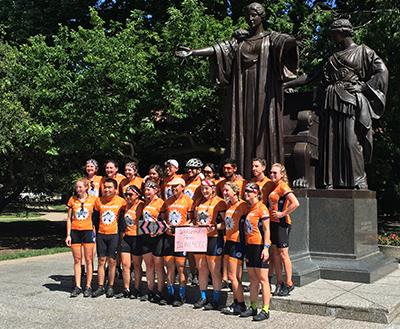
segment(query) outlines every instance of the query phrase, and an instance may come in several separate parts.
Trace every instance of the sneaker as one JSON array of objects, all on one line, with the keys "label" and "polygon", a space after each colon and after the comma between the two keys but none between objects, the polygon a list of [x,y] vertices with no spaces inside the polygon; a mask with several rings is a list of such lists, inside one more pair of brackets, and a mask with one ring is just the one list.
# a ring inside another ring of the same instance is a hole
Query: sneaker
[{"label": "sneaker", "polygon": [[161,297],[158,303],[160,306],[164,306],[168,304],[167,300],[161,295],[160,295]]},{"label": "sneaker", "polygon": [[174,307],[178,307],[182,306],[185,302],[185,299],[180,296],[178,298],[173,301],[172,306]]},{"label": "sneaker", "polygon": [[221,289],[228,289],[229,287],[229,282],[224,280],[222,282]]},{"label": "sneaker", "polygon": [[197,287],[199,284],[198,276],[196,275],[194,275],[192,279],[191,286],[193,287]]},{"label": "sneaker", "polygon": [[289,286],[285,284],[283,284],[281,289],[278,293],[278,296],[287,296],[291,293],[290,292],[294,290],[294,285]]},{"label": "sneaker", "polygon": [[105,291],[104,287],[99,287],[94,293],[93,291],[92,298],[96,298],[104,294],[105,292]]},{"label": "sneaker", "polygon": [[266,311],[262,310],[257,315],[253,316],[253,321],[261,321],[266,320],[268,319],[270,314],[269,312],[264,312]]},{"label": "sneaker", "polygon": [[247,317],[253,316],[257,315],[257,310],[254,309],[250,307],[248,307],[245,311],[241,312],[239,316],[244,318]]},{"label": "sneaker", "polygon": [[132,299],[137,299],[139,295],[139,291],[136,289],[134,287],[130,294],[129,298]]},{"label": "sneaker", "polygon": [[114,297],[114,291],[113,287],[108,287],[107,291],[106,292],[106,298],[110,298]]},{"label": "sneaker", "polygon": [[149,299],[149,294],[146,294],[146,293],[142,295],[139,300],[142,302],[148,301]]},{"label": "sneaker", "polygon": [[70,295],[71,298],[77,297],[78,295],[82,293],[82,289],[76,286],[72,291]]},{"label": "sneaker", "polygon": [[86,298],[91,296],[92,294],[92,288],[90,287],[86,287],[83,293],[83,297],[84,297]]},{"label": "sneaker", "polygon": [[153,293],[152,295],[151,302],[155,303],[159,303],[162,299],[162,297],[160,293],[158,291],[157,293]]},{"label": "sneaker", "polygon": [[214,301],[210,302],[209,302],[204,306],[204,310],[206,311],[213,310],[219,310],[220,308],[220,304],[218,302]]},{"label": "sneaker", "polygon": [[241,313],[246,311],[246,306],[244,305],[242,306],[239,304],[232,303],[230,306],[224,308],[221,312],[226,315],[240,315]]},{"label": "sneaker", "polygon": [[205,299],[201,299],[201,298],[196,302],[194,303],[193,307],[194,309],[198,309],[202,308],[207,304],[207,300]]},{"label": "sneaker", "polygon": [[115,295],[115,297],[116,299],[127,298],[130,296],[130,291],[128,289],[124,289],[123,291]]},{"label": "sneaker", "polygon": [[277,283],[275,287],[275,291],[271,294],[274,296],[278,296],[280,292],[283,287],[283,283]]}]

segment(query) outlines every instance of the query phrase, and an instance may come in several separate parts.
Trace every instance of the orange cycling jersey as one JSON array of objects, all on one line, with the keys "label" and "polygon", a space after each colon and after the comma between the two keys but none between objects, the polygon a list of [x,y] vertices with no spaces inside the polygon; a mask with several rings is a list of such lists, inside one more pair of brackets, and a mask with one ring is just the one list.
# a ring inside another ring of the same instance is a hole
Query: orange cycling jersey
[{"label": "orange cycling jersey", "polygon": [[190,197],[191,199],[196,200],[202,197],[201,188],[201,183],[202,181],[200,177],[198,176],[191,180],[187,174],[181,176],[185,180],[186,184],[184,191],[184,193]]},{"label": "orange cycling jersey", "polygon": [[[188,195],[182,193],[177,199],[175,196],[173,196],[164,202],[163,210],[166,212],[166,221],[169,226],[181,226],[189,224],[188,218],[188,214],[192,211],[193,201]],[[173,234],[167,233],[171,235]]]},{"label": "orange cycling jersey", "polygon": [[274,190],[275,186],[275,185],[268,177],[264,176],[264,177],[261,181],[257,181],[254,177],[251,182],[255,182],[260,188],[262,199],[263,203],[267,205],[268,201],[268,197],[270,193]]},{"label": "orange cycling jersey", "polygon": [[[276,186],[274,190],[270,193],[269,198],[269,208],[271,212],[273,211],[277,211],[281,212],[286,210],[287,209],[289,205],[289,201],[287,198],[288,193],[293,193],[293,192],[289,186],[284,181],[280,181]],[[291,219],[289,215],[288,215],[283,218],[287,222],[285,223],[292,224]],[[276,222],[280,222],[280,219],[271,219],[271,221]]]},{"label": "orange cycling jersey", "polygon": [[87,177],[87,178],[89,181],[89,187],[88,194],[96,197],[100,196],[100,194],[101,182],[103,178],[104,177],[95,175],[91,179]]},{"label": "orange cycling jersey", "polygon": [[168,185],[173,179],[182,177],[178,174],[174,174],[176,175],[165,177],[163,180],[161,188],[161,194],[163,199],[166,200],[172,196],[173,196],[173,193],[170,185]]},{"label": "orange cycling jersey", "polygon": [[[195,207],[195,212],[194,217],[198,225],[215,225],[223,221],[225,211],[227,206],[224,200],[217,196],[215,196],[208,200],[204,198],[200,199],[199,203]],[[213,231],[208,233],[208,236],[214,237],[218,236],[218,230]]]},{"label": "orange cycling jersey", "polygon": [[225,220],[226,239],[227,241],[240,242],[240,224],[241,218],[247,214],[248,210],[248,206],[245,201],[240,200],[232,205],[226,210],[225,217],[224,222]]},{"label": "orange cycling jersey", "polygon": [[[117,186],[116,190],[118,195],[120,195],[120,189],[119,187],[121,183],[126,177],[123,175],[119,173],[117,173],[115,177],[112,177],[113,179],[117,181]],[[104,184],[105,178],[107,177],[103,177],[101,183],[100,190],[101,194],[103,194]]]},{"label": "orange cycling jersey", "polygon": [[229,181],[235,184],[239,187],[240,193],[240,198],[243,198],[246,182],[243,178],[239,177],[235,177],[232,181],[228,180],[225,178],[219,181],[217,185],[217,192],[218,196],[222,197],[223,196],[223,192],[224,186]]},{"label": "orange cycling jersey", "polygon": [[143,211],[143,220],[147,222],[152,221],[157,221],[160,213],[162,210],[164,202],[161,198],[157,197],[154,198],[154,199],[148,202],[146,202]]},{"label": "orange cycling jersey", "polygon": [[93,228],[92,216],[95,204],[97,197],[93,196],[88,196],[86,200],[82,202],[76,196],[72,196],[67,203],[67,207],[72,210],[71,219],[71,230],[92,230]]},{"label": "orange cycling jersey", "polygon": [[126,205],[126,201],[122,198],[118,196],[114,196],[110,199],[103,197],[97,198],[94,209],[99,212],[100,221],[99,222],[99,228],[98,232],[102,234],[118,234],[118,223],[121,212],[125,210]]},{"label": "orange cycling jersey", "polygon": [[140,200],[136,200],[138,201],[129,208],[126,208],[124,216],[125,223],[126,225],[125,234],[128,236],[137,236],[138,234],[138,224],[140,217],[141,219],[143,209],[144,207],[144,202]]},{"label": "orange cycling jersey", "polygon": [[[261,202],[263,201],[259,201],[249,208],[249,213],[247,214],[244,226],[246,244],[256,245],[260,245],[264,244],[263,235],[264,234],[262,226],[262,221],[269,219],[269,212],[266,206]],[[270,244],[270,240],[268,243]]]},{"label": "orange cycling jersey", "polygon": [[142,190],[143,186],[143,178],[136,176],[136,177],[130,180],[127,178],[123,179],[119,185],[119,195],[122,196],[123,196],[126,191],[127,187],[130,186],[134,185],[135,186],[141,190]]}]

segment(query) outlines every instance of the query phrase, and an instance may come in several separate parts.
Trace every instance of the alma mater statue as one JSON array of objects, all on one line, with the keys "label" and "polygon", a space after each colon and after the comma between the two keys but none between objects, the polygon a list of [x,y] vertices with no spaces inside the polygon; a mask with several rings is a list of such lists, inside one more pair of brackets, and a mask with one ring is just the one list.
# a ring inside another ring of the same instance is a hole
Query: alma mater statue
[{"label": "alma mater statue", "polygon": [[353,188],[368,189],[364,163],[370,160],[372,153],[373,132],[372,127],[372,119],[379,119],[383,113],[388,82],[388,70],[380,57],[371,49],[365,45],[357,45],[352,38],[353,29],[349,19],[340,19],[333,22],[330,28],[331,37],[339,48],[328,59],[322,68],[291,81],[284,83],[284,88],[291,88],[306,84],[317,79],[321,80],[319,112],[319,161],[317,167],[316,180],[318,187],[327,188]]},{"label": "alma mater statue", "polygon": [[252,3],[245,9],[245,17],[249,27],[249,31],[240,30],[235,32],[231,40],[217,43],[213,46],[200,49],[192,49],[185,47],[180,47],[176,52],[176,56],[183,58],[190,56],[210,56],[213,75],[213,79],[218,86],[226,87],[225,112],[225,132],[228,142],[228,156],[237,160],[239,168],[245,177],[250,177],[251,171],[252,158],[259,157],[265,158],[269,166],[274,162],[284,162],[282,108],[283,97],[282,84],[287,79],[294,78],[298,65],[298,53],[296,40],[288,35],[275,32],[265,32],[262,24],[266,14],[263,6],[258,3]]}]

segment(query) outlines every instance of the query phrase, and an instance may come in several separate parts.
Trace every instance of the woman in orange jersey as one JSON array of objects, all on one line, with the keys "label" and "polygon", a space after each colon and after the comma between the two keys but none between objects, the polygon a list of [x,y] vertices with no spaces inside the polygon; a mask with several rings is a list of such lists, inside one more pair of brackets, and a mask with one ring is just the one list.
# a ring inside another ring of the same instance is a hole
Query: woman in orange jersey
[{"label": "woman in orange jersey", "polygon": [[[105,169],[106,177],[111,178],[117,181],[117,195],[119,195],[119,187],[121,183],[126,177],[118,172],[118,165],[116,161],[112,160],[107,160],[105,163]],[[100,186],[101,188],[100,192],[102,195],[102,188],[104,185],[104,181],[105,177],[103,177],[102,182]]]},{"label": "woman in orange jersey", "polygon": [[137,187],[141,190],[142,190],[143,186],[143,180],[138,174],[137,163],[133,161],[125,164],[125,171],[124,171],[126,178],[121,181],[119,188],[119,192],[121,196],[126,192],[126,188],[129,186],[133,185]]},{"label": "woman in orange jersey", "polygon": [[67,204],[68,208],[67,227],[67,235],[65,241],[67,246],[71,247],[74,260],[74,265],[75,287],[71,293],[71,297],[76,297],[82,292],[81,283],[81,270],[82,254],[81,247],[83,244],[83,252],[85,261],[87,265],[86,285],[83,296],[88,298],[92,293],[91,283],[93,274],[93,251],[95,242],[94,235],[92,217],[95,202],[97,198],[88,194],[89,186],[89,181],[86,179],[81,179],[76,182],[75,187],[76,195],[71,197]]},{"label": "woman in orange jersey", "polygon": [[[120,293],[116,295],[116,298],[129,298],[134,299],[138,297],[142,273],[141,263],[142,263],[142,245],[141,240],[144,236],[138,235],[138,231],[139,219],[141,218],[144,206],[144,202],[141,200],[142,192],[136,185],[128,185],[124,194],[127,204],[124,217],[126,226],[123,235],[121,243],[121,261],[123,269],[122,275],[123,279],[124,290]],[[132,291],[130,290],[131,268],[132,261],[134,268],[134,274],[135,278],[134,283],[134,287]]]},{"label": "woman in orange jersey", "polygon": [[[270,290],[268,278],[270,240],[269,217],[269,213],[267,208],[261,200],[261,192],[258,184],[252,182],[245,185],[245,199],[249,206],[249,211],[246,217],[244,225],[246,247],[245,248],[246,265],[250,281],[250,307],[245,311],[240,313],[240,317],[248,317],[253,316],[253,321],[261,321],[269,318],[269,312]],[[260,284],[262,288],[262,293],[263,307],[257,315],[257,303]]]},{"label": "woman in orange jersey", "polygon": [[87,194],[98,197],[100,194],[100,188],[101,184],[102,176],[98,176],[97,173],[99,168],[98,163],[95,159],[90,159],[86,161],[85,167],[86,177],[90,183],[90,187]]},{"label": "woman in orange jersey", "polygon": [[[287,296],[294,288],[292,280],[292,266],[288,251],[289,243],[289,235],[291,227],[291,219],[289,215],[291,213],[299,206],[299,202],[291,189],[288,185],[288,180],[285,167],[281,163],[276,163],[272,165],[270,172],[270,177],[275,185],[275,189],[269,194],[269,204],[271,215],[271,230],[272,252],[273,267],[275,271],[277,281],[277,285],[274,294],[281,296]],[[282,277],[282,264],[285,269],[286,277],[286,281],[284,284]]]},{"label": "woman in orange jersey", "polygon": [[[182,306],[184,304],[186,295],[186,282],[185,269],[186,253],[182,252],[175,252],[174,248],[175,240],[175,227],[188,225],[192,215],[192,209],[193,201],[188,195],[184,194],[185,184],[184,179],[179,177],[169,182],[173,195],[164,202],[165,218],[168,229],[164,238],[164,250],[163,248],[164,261],[167,268],[167,284],[168,302],[176,307]],[[175,291],[174,287],[175,277],[175,270],[177,270],[179,278],[179,293],[177,298],[175,300]]]},{"label": "woman in orange jersey", "polygon": [[224,221],[225,223],[226,239],[224,251],[224,259],[228,265],[227,267],[228,277],[232,284],[232,289],[234,297],[234,302],[229,306],[223,309],[222,312],[229,315],[238,315],[246,310],[246,306],[244,302],[243,287],[241,282],[242,272],[242,264],[244,257],[244,250],[243,221],[248,211],[248,207],[245,201],[240,199],[240,188],[235,184],[231,182],[227,182],[224,187],[223,194],[228,207],[226,211]]},{"label": "woman in orange jersey", "polygon": [[[146,274],[148,289],[149,292],[142,295],[140,299],[142,301],[148,300],[152,302],[156,302],[162,305],[166,304],[165,300],[162,296],[162,292],[164,285],[165,278],[163,256],[163,234],[156,233],[154,232],[145,236],[143,240],[142,247],[143,258],[146,265]],[[155,182],[151,180],[147,180],[144,186],[145,204],[143,211],[143,222],[157,222],[162,215],[161,215],[164,202],[158,195],[160,191],[160,186]],[[157,292],[155,289],[155,272],[157,275]]]},{"label": "woman in orange jersey", "polygon": [[211,163],[207,163],[204,165],[203,172],[205,179],[213,180],[215,182],[216,186],[223,178],[220,177],[219,173],[218,168],[215,164]]},{"label": "woman in orange jersey", "polygon": [[[216,195],[216,186],[214,182],[210,180],[203,180],[201,184],[201,190],[203,197],[195,207],[194,216],[196,225],[208,227],[207,249],[206,253],[195,253],[195,259],[199,274],[200,299],[194,304],[194,308],[200,308],[204,307],[205,310],[216,310],[220,308],[221,287],[222,283],[221,272],[221,261],[224,245],[223,232],[224,226],[223,219],[225,214],[226,206],[225,201]],[[209,273],[211,274],[213,285],[213,294],[211,302],[207,302],[206,295]]]},{"label": "woman in orange jersey", "polygon": [[163,176],[163,168],[159,165],[155,164],[151,164],[149,168],[148,173],[144,178],[144,182],[145,182],[149,179],[154,181],[160,186],[162,186]]}]

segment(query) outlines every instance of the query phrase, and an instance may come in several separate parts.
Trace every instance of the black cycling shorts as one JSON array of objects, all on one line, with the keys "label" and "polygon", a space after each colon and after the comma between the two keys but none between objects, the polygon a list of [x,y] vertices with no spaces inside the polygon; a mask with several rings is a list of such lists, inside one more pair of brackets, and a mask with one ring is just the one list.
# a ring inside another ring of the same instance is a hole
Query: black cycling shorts
[{"label": "black cycling shorts", "polygon": [[289,236],[291,228],[291,225],[285,222],[270,222],[270,237],[272,245],[276,245],[278,249],[279,248],[288,248],[289,246]]},{"label": "black cycling shorts", "polygon": [[140,256],[143,255],[142,246],[142,237],[144,236],[131,236],[125,235],[122,240],[121,243],[121,252],[125,253],[129,253],[136,256]]},{"label": "black cycling shorts", "polygon": [[166,234],[164,236],[163,255],[164,256],[184,257],[186,257],[186,252],[176,252],[174,251],[175,241],[175,236]]},{"label": "black cycling shorts", "polygon": [[224,240],[223,235],[220,235],[216,237],[208,237],[207,240],[207,248],[206,255],[209,256],[221,256],[223,255],[224,247]]},{"label": "black cycling shorts", "polygon": [[264,247],[263,245],[259,245],[247,244],[245,248],[245,252],[246,266],[247,268],[251,267],[252,268],[269,268],[269,258],[266,262],[261,259],[261,254]]},{"label": "black cycling shorts", "polygon": [[96,238],[96,242],[97,256],[100,257],[110,257],[115,259],[117,257],[119,245],[119,234],[104,234],[98,233]]},{"label": "black cycling shorts", "polygon": [[150,237],[151,251],[153,255],[154,256],[158,257],[162,257],[163,255],[164,236],[164,234],[160,235],[158,235],[154,237]]},{"label": "black cycling shorts", "polygon": [[71,244],[94,244],[95,242],[95,235],[93,230],[71,230],[70,237],[71,235]]},{"label": "black cycling shorts", "polygon": [[242,260],[244,259],[245,249],[244,251],[244,246],[242,243],[231,241],[230,242],[229,240],[225,242],[224,253],[224,255],[226,255],[232,258]]}]

